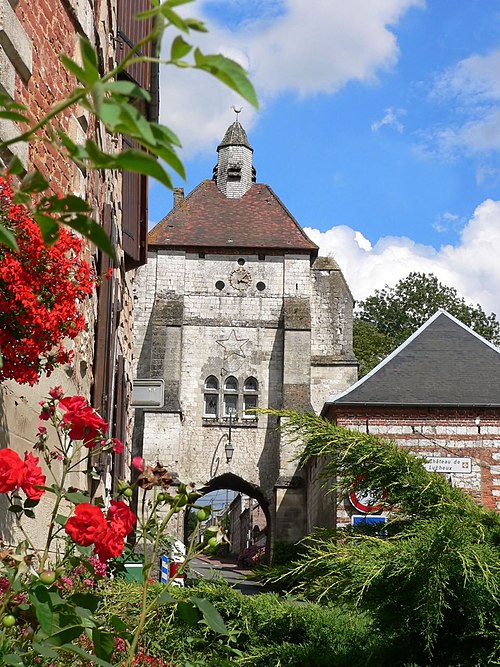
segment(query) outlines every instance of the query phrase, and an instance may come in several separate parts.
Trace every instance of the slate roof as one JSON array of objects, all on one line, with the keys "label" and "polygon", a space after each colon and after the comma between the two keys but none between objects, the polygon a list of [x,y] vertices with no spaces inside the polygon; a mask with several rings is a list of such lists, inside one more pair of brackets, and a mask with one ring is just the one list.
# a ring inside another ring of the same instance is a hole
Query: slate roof
[{"label": "slate roof", "polygon": [[308,252],[316,256],[318,248],[306,235],[298,223],[270,188],[266,184],[254,183],[241,198],[226,198],[217,187],[215,182],[207,180],[201,183],[180,203],[151,230],[148,237],[148,243],[152,246],[175,247],[200,247],[274,249]]},{"label": "slate roof", "polygon": [[439,310],[406,341],[368,374],[344,392],[331,398],[325,405],[323,412],[331,405],[452,406],[500,406],[500,350],[444,310]]},{"label": "slate roof", "polygon": [[221,142],[217,148],[217,151],[226,146],[244,146],[253,151],[252,147],[250,146],[246,132],[238,121],[234,121],[228,128]]}]

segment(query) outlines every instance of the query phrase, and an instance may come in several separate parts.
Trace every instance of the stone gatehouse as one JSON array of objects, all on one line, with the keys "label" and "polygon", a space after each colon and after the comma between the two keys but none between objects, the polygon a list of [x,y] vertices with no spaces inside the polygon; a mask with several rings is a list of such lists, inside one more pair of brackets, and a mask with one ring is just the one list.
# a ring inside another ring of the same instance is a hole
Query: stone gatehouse
[{"label": "stone gatehouse", "polygon": [[[237,121],[230,126],[218,148],[218,159],[212,180],[203,181],[185,199],[182,189],[174,192],[174,208],[149,232],[148,264],[139,269],[136,280],[135,339],[136,378],[140,380],[163,380],[163,406],[146,406],[136,409],[133,450],[152,463],[158,461],[173,468],[182,476],[208,483],[207,489],[232,488],[259,499],[268,518],[271,539],[297,540],[316,522],[307,509],[307,480],[295,464],[290,446],[282,441],[275,418],[247,411],[256,408],[281,408],[320,411],[327,398],[354,383],[358,370],[352,348],[352,296],[337,263],[331,258],[318,257],[318,249],[269,186],[256,182],[253,153],[242,125]],[[229,463],[226,454],[228,440],[235,451]]]}]

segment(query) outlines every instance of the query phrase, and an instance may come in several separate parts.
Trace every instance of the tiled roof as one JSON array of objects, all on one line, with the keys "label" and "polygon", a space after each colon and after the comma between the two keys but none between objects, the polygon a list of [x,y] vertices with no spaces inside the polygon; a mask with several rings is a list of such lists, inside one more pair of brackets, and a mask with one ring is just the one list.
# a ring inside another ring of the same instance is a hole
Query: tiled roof
[{"label": "tiled roof", "polygon": [[179,204],[152,229],[148,237],[148,243],[152,246],[177,247],[200,247],[274,249],[317,253],[317,247],[305,234],[297,222],[279,199],[267,185],[256,183],[240,198],[226,198],[219,190],[214,181],[203,181]]},{"label": "tiled roof", "polygon": [[407,406],[500,406],[500,350],[443,310],[438,310],[420,329],[368,374],[346,391],[328,401],[325,408],[329,405],[382,405]]}]

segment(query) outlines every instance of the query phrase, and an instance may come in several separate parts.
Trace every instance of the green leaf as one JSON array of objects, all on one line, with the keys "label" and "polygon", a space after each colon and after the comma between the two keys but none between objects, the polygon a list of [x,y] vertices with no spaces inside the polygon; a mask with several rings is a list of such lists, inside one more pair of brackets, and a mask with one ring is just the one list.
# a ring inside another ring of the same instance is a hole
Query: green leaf
[{"label": "green leaf", "polygon": [[20,187],[21,190],[26,193],[32,193],[41,192],[45,190],[49,187],[49,184],[38,170],[34,170],[34,171],[27,173],[25,177],[22,179]]},{"label": "green leaf", "polygon": [[115,156],[107,154],[99,149],[99,148],[95,142],[91,140],[86,140],[85,147],[88,154],[88,158],[93,164],[93,168],[101,169],[114,168]]},{"label": "green leaf", "polygon": [[128,625],[123,622],[121,618],[116,615],[110,617],[110,622],[114,630],[121,636],[126,633],[128,635]]},{"label": "green leaf", "polygon": [[188,599],[202,612],[205,621],[210,628],[215,632],[222,635],[228,636],[229,634],[220,613],[215,608],[208,600],[193,596]]},{"label": "green leaf", "polygon": [[21,161],[18,157],[14,155],[9,162],[7,169],[7,173],[15,175],[19,175],[25,171],[25,167]]},{"label": "green leaf", "polygon": [[98,118],[100,117],[101,108],[105,98],[105,92],[103,88],[103,84],[99,78],[94,84],[91,91],[92,99],[94,103],[94,108],[93,110]]},{"label": "green leaf", "polygon": [[39,212],[33,212],[33,218],[37,223],[40,229],[44,243],[47,246],[53,245],[58,239],[60,234],[60,227],[56,220],[49,215]]},{"label": "green leaf", "polygon": [[157,142],[159,141],[163,144],[172,145],[179,147],[183,146],[175,133],[169,128],[163,125],[156,123],[150,123]]},{"label": "green leaf", "polygon": [[89,610],[94,613],[97,609],[101,601],[100,597],[92,593],[76,593],[71,595],[69,599],[71,602],[78,606]]},{"label": "green leaf", "polygon": [[69,136],[65,133],[59,128],[57,128],[57,133],[61,144],[65,147],[69,154],[77,163],[81,164],[89,158],[88,153],[83,146],[72,141]]},{"label": "green leaf", "polygon": [[155,138],[149,122],[146,119],[140,112],[140,111],[130,104],[123,102],[120,105],[120,117],[122,124],[119,129],[123,133],[129,135],[150,145],[155,145]]},{"label": "green leaf", "polygon": [[87,495],[81,492],[78,491],[74,492],[67,492],[64,494],[66,499],[76,505],[83,503],[88,503],[90,499]]},{"label": "green leaf", "polygon": [[85,547],[80,545],[76,545],[76,548],[79,553],[85,556],[90,556],[92,552],[93,548],[93,546],[87,546]]},{"label": "green leaf", "polygon": [[116,167],[129,171],[146,175],[156,179],[170,189],[174,186],[169,175],[158,162],[156,158],[142,151],[135,149],[128,149],[117,156],[115,163]]},{"label": "green leaf", "polygon": [[78,638],[85,630],[84,626],[79,622],[72,625],[66,625],[60,630],[52,634],[44,640],[52,645],[61,647]]},{"label": "green leaf", "polygon": [[23,115],[18,112],[12,111],[0,111],[0,118],[13,121],[18,122],[30,123],[30,121],[27,117]]},{"label": "green leaf", "polygon": [[156,145],[152,150],[184,179],[187,178],[183,164],[172,147],[169,133],[162,131],[165,129],[155,124],[151,126],[157,140]]},{"label": "green leaf", "polygon": [[0,224],[0,243],[6,246],[15,251],[18,251],[18,247],[16,239],[12,232],[6,228],[3,224]]},{"label": "green leaf", "polygon": [[29,518],[34,519],[35,519],[35,513],[30,509],[25,509],[24,511],[24,515]]},{"label": "green leaf", "polygon": [[79,647],[75,645],[71,644],[66,644],[59,647],[65,651],[68,651],[96,664],[101,665],[101,667],[113,667],[113,665],[105,660],[94,655],[90,654]]},{"label": "green leaf", "polygon": [[102,122],[110,129],[114,131],[118,126],[121,120],[121,106],[112,100],[105,100],[101,106],[99,115]]},{"label": "green leaf", "polygon": [[8,509],[11,513],[12,512],[16,514],[19,514],[23,512],[23,507],[20,505],[10,505]]},{"label": "green leaf", "polygon": [[84,37],[80,37],[80,48],[84,69],[83,73],[85,77],[84,82],[88,85],[92,85],[99,79],[98,62],[96,52],[88,40]]},{"label": "green leaf", "polygon": [[49,659],[53,659],[58,657],[58,652],[53,649],[45,644],[41,643],[33,642],[32,647],[35,652],[40,655]]},{"label": "green leaf", "polygon": [[95,627],[92,632],[92,638],[94,645],[94,650],[97,657],[106,660],[110,660],[114,650],[114,639],[112,634],[102,631]]},{"label": "green leaf", "polygon": [[70,220],[65,220],[64,223],[77,231],[94,243],[97,247],[116,261],[116,256],[114,248],[108,236],[100,225],[90,218],[85,216],[78,216],[80,217]]},{"label": "green leaf", "polygon": [[177,605],[177,611],[179,618],[190,626],[194,626],[199,622],[200,616],[198,609],[194,605],[189,603],[185,601],[179,601]]},{"label": "green leaf", "polygon": [[36,507],[39,503],[41,501],[37,500],[33,500],[28,498],[24,501],[24,508],[31,508]]},{"label": "green leaf", "polygon": [[75,195],[68,195],[65,197],[60,197],[56,196],[43,198],[37,208],[45,213],[49,212],[54,213],[70,213],[89,212],[90,208],[87,202],[81,198]]},{"label": "green leaf", "polygon": [[19,655],[15,654],[7,654],[0,657],[1,662],[0,664],[11,665],[17,667],[21,667],[25,665],[24,661],[22,659]]},{"label": "green leaf", "polygon": [[162,3],[160,9],[161,13],[169,22],[180,30],[184,32],[188,32],[188,28],[184,20],[175,12],[171,8],[170,3]]},{"label": "green leaf", "polygon": [[86,83],[86,74],[84,70],[74,61],[65,55],[61,55],[59,58],[63,65],[67,69],[82,83]]},{"label": "green leaf", "polygon": [[204,22],[194,18],[185,18],[185,23],[189,30],[192,30],[198,32],[207,33],[208,30]]},{"label": "green leaf", "polygon": [[169,604],[175,603],[176,599],[170,595],[171,594],[167,591],[163,591],[163,592],[159,594],[156,600],[156,604],[159,606]]},{"label": "green leaf", "polygon": [[32,588],[27,592],[33,605],[37,619],[43,632],[48,635],[52,632],[53,622],[53,610],[49,592],[44,585],[39,585]]},{"label": "green leaf", "polygon": [[104,90],[113,94],[122,95],[138,99],[143,99],[150,102],[151,97],[150,93],[140,86],[130,81],[119,80],[107,83],[102,86]]},{"label": "green leaf", "polygon": [[182,58],[188,54],[193,48],[190,44],[185,41],[181,35],[178,35],[173,41],[171,47],[171,60],[178,60]]},{"label": "green leaf", "polygon": [[220,54],[214,55],[205,55],[197,48],[194,53],[196,68],[206,71],[210,73],[230,88],[234,90],[255,107],[258,108],[258,102],[255,90],[249,79],[245,70],[236,62]]}]

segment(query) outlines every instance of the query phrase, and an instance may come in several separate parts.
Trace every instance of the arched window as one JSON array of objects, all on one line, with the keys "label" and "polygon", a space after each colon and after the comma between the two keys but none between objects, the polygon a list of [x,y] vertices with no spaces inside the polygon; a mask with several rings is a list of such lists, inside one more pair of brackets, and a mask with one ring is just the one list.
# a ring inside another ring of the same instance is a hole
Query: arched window
[{"label": "arched window", "polygon": [[257,415],[252,411],[258,407],[258,383],[255,377],[249,377],[244,382],[243,405],[243,411],[244,409],[243,417],[246,419],[256,419]]},{"label": "arched window", "polygon": [[228,391],[238,391],[238,383],[237,379],[233,376],[229,376],[226,380],[224,386],[225,390]]},{"label": "arched window", "polygon": [[238,383],[237,379],[233,376],[228,376],[224,384],[224,417],[228,417],[238,412]]},{"label": "arched window", "polygon": [[206,379],[205,384],[205,389],[208,390],[216,390],[216,392],[219,388],[219,384],[218,380],[215,376],[211,375]]},{"label": "arched window", "polygon": [[239,420],[253,421],[256,426],[257,416],[253,411],[259,406],[259,384],[256,378],[251,376],[243,380],[231,375],[220,381],[216,375],[209,375],[204,382],[204,394],[203,416],[204,420],[225,421],[231,419],[235,422]]},{"label": "arched window", "polygon": [[212,375],[205,380],[204,407],[204,418],[211,419],[216,419],[218,415],[219,387],[218,379]]}]

